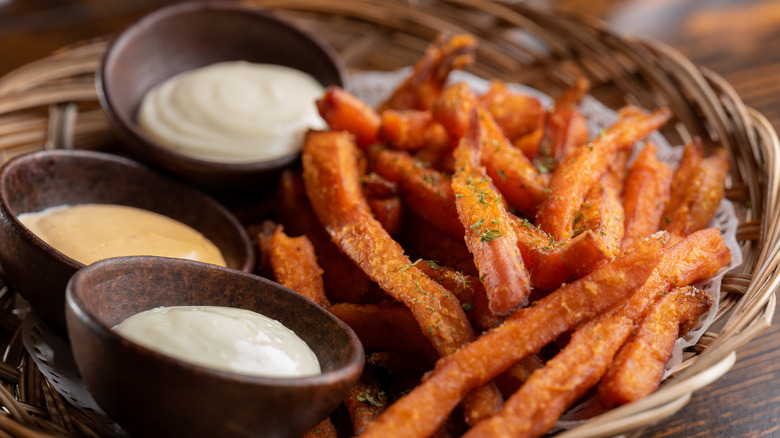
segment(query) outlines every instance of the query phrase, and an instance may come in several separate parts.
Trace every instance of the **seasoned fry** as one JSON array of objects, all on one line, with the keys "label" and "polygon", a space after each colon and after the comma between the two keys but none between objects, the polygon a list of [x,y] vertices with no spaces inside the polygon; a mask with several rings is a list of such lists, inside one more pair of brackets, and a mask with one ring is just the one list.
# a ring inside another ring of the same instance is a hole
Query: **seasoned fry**
[{"label": "seasoned fry", "polygon": [[610,252],[602,239],[589,229],[585,231],[567,242],[559,243],[525,219],[513,217],[518,243],[525,265],[529,271],[533,288],[543,292],[548,292],[555,289],[565,282],[579,278],[593,271],[598,266],[610,258]]},{"label": "seasoned fry", "polygon": [[301,175],[287,170],[281,175],[278,195],[279,203],[279,212],[281,221],[291,235],[306,235],[314,247],[319,265],[323,270],[323,281],[327,297],[334,302],[353,302],[358,303],[366,301],[376,294],[377,287],[371,280],[354,262],[344,255],[332,241],[315,214],[306,196]]},{"label": "seasoned fry", "polygon": [[507,315],[517,307],[527,305],[531,287],[530,280],[518,247],[518,239],[510,218],[503,205],[499,194],[495,191],[485,170],[480,164],[480,147],[484,140],[477,119],[476,110],[473,110],[471,129],[464,135],[454,153],[456,164],[456,171],[452,179],[452,185],[459,217],[465,228],[465,241],[474,258],[487,294],[490,310],[497,315]]},{"label": "seasoned fry", "polygon": [[652,143],[647,143],[638,155],[631,167],[626,181],[623,198],[625,235],[621,244],[621,248],[630,248],[637,241],[659,230],[663,213],[669,198],[669,191],[672,173],[670,168],[667,164],[656,159],[657,150]]},{"label": "seasoned fry", "polygon": [[323,270],[319,267],[313,245],[305,235],[293,238],[286,235],[282,227],[278,226],[270,239],[269,258],[274,275],[276,281],[306,297],[323,307],[328,308],[330,304],[326,296],[322,279]]},{"label": "seasoned fry", "polygon": [[408,308],[398,302],[383,302],[376,304],[337,303],[330,307],[330,312],[352,328],[358,336],[365,349],[369,351],[383,351],[409,353],[434,358],[438,356],[435,350],[424,336],[417,322]]},{"label": "seasoned fry", "polygon": [[[655,301],[678,285],[685,285],[711,276],[728,263],[730,254],[723,242],[717,229],[708,229],[693,234],[676,245],[663,251],[663,257],[645,283],[622,304],[594,318],[575,331],[566,347],[537,372],[508,400],[502,413],[474,427],[466,436],[473,438],[483,436],[506,436],[519,437],[540,435],[549,429],[565,409],[598,382],[617,351],[634,329],[634,324],[641,320]],[[644,241],[637,245],[644,246]]]},{"label": "seasoned fry", "polygon": [[412,73],[392,94],[379,108],[380,113],[389,109],[400,110],[405,110],[409,109],[424,110],[430,109],[442,90],[451,71],[463,68],[473,62],[477,42],[473,36],[466,34],[452,36],[448,38],[442,34],[430,45],[423,56],[415,65]]},{"label": "seasoned fry", "polygon": [[558,96],[552,110],[548,113],[546,121],[546,129],[541,148],[540,154],[550,168],[554,168],[569,157],[577,147],[586,144],[588,137],[588,131],[585,119],[577,108],[590,86],[586,78],[579,77],[575,83]]},{"label": "seasoned fry", "polygon": [[381,124],[378,134],[379,139],[390,147],[411,151],[415,151],[425,148],[440,150],[448,148],[450,142],[447,132],[442,125],[435,121],[430,111],[424,111],[408,110],[404,111],[386,110],[381,115]]},{"label": "seasoned fry", "polygon": [[390,198],[378,199],[368,199],[367,201],[374,217],[391,236],[396,236],[400,231],[403,215],[401,197],[395,196]]},{"label": "seasoned fry", "polygon": [[540,101],[534,97],[510,91],[504,82],[498,81],[493,81],[488,91],[478,98],[485,109],[492,116],[504,135],[509,141],[523,152],[527,158],[532,159],[536,155],[540,138],[536,135],[536,142],[527,140],[525,136],[532,136],[537,133],[543,133],[544,123],[546,112]]},{"label": "seasoned fry", "polygon": [[614,305],[643,284],[661,257],[661,239],[652,239],[638,246],[636,250],[622,254],[582,279],[566,284],[531,307],[518,310],[501,325],[449,356],[439,360],[435,368],[423,383],[389,407],[365,432],[365,437],[384,437],[391,436],[420,437],[429,436],[441,424],[463,396],[470,390],[489,381],[523,358],[538,351],[561,334]]},{"label": "seasoned fry", "polygon": [[433,110],[434,118],[445,127],[452,137],[459,141],[468,129],[471,110],[476,108],[481,131],[484,138],[482,149],[482,160],[493,183],[508,203],[530,218],[535,214],[536,208],[546,197],[546,186],[549,177],[545,174],[540,174],[528,158],[520,151],[511,145],[491,116],[482,107],[468,85],[460,83],[446,87]]},{"label": "seasoned fry", "polygon": [[372,376],[368,373],[364,372],[364,374],[356,385],[351,388],[344,402],[350,417],[353,427],[354,436],[361,435],[365,430],[388,405],[388,400],[377,379]]},{"label": "seasoned fry", "polygon": [[398,243],[394,241],[372,216],[360,189],[357,165],[353,151],[354,145],[350,135],[343,132],[311,132],[307,135],[302,156],[306,191],[317,216],[339,248],[352,259],[376,282],[388,293],[411,309],[425,335],[442,355],[451,353],[474,336],[457,299],[441,286],[431,280],[412,264]]},{"label": "seasoned fry", "polygon": [[316,103],[320,115],[333,130],[344,130],[353,134],[359,147],[363,148],[376,142],[381,120],[379,114],[363,101],[350,93],[336,86],[329,86],[323,95]]},{"label": "seasoned fry", "polygon": [[394,151],[379,147],[373,147],[368,150],[370,169],[385,178],[398,184],[405,203],[410,209],[442,230],[453,237],[462,238],[464,231],[458,216],[455,204],[455,196],[452,189],[449,176],[441,172],[429,168],[403,151]]},{"label": "seasoned fry", "polygon": [[670,218],[670,222],[663,227],[674,236],[685,236],[708,225],[715,213],[724,195],[725,181],[729,171],[729,164],[727,153],[724,149],[720,149],[712,155],[703,159],[692,180],[687,182],[684,193],[677,209]]},{"label": "seasoned fry", "polygon": [[487,297],[483,284],[475,277],[445,266],[441,266],[434,262],[418,260],[416,264],[424,273],[457,296],[474,327],[480,331],[486,330],[500,325],[502,319],[494,315],[489,309]]},{"label": "seasoned fry", "polygon": [[338,438],[338,434],[336,429],[334,425],[329,418],[322,421],[311,430],[304,435],[303,438]]},{"label": "seasoned fry", "polygon": [[446,234],[439,228],[430,222],[413,213],[408,210],[404,218],[404,226],[402,234],[399,238],[403,243],[405,249],[417,259],[434,260],[438,264],[452,268],[471,276],[478,277],[479,273],[474,264],[473,257],[466,245],[462,235],[455,237]]},{"label": "seasoned fry", "polygon": [[573,221],[576,212],[582,204],[589,190],[602,176],[619,149],[631,147],[636,142],[664,124],[671,117],[671,112],[664,108],[649,114],[638,114],[634,109],[625,110],[618,121],[589,144],[576,150],[571,159],[565,161],[555,170],[549,185],[549,197],[542,203],[536,218],[536,225],[559,241],[569,240],[573,234]]},{"label": "seasoned fry", "polygon": [[624,212],[621,195],[626,164],[628,157],[627,151],[620,151],[613,160],[613,164],[597,183],[591,188],[582,205],[573,218],[573,235],[577,236],[585,230],[591,230],[599,236],[608,250],[608,257],[612,257],[619,252],[621,243],[624,236]]},{"label": "seasoned fry", "polygon": [[608,407],[632,402],[648,395],[657,389],[663,375],[664,369],[670,357],[676,340],[698,324],[700,317],[712,306],[712,300],[705,292],[689,286],[674,289],[659,300],[641,323],[635,335],[627,340],[618,353],[602,379],[598,389],[599,400],[603,406]]},{"label": "seasoned fry", "polygon": [[682,157],[673,175],[669,200],[664,211],[664,221],[668,224],[681,206],[686,193],[686,188],[694,178],[703,159],[704,155],[703,146],[699,138],[695,138],[691,143],[685,145]]}]

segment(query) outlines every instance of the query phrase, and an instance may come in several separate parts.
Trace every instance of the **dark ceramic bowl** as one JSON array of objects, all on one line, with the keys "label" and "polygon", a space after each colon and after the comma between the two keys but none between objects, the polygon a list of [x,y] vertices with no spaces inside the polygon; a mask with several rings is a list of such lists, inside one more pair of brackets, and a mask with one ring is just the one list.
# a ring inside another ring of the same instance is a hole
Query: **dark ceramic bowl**
[{"label": "dark ceramic bowl", "polygon": [[192,188],[161,175],[131,160],[99,152],[69,150],[39,152],[17,157],[0,168],[0,264],[9,283],[27,299],[38,314],[55,328],[61,330],[65,325],[64,310],[66,285],[70,277],[84,265],[49,246],[18,221],[17,214],[40,211],[49,207],[66,204],[98,203],[127,205],[157,212],[182,222],[199,231],[220,249],[230,268],[251,272],[255,265],[254,248],[244,228],[228,210],[215,201]]},{"label": "dark ceramic bowl", "polygon": [[242,60],[251,62],[284,65],[309,73],[324,86],[344,84],[344,69],[332,50],[312,36],[276,17],[272,12],[231,3],[199,2],[183,2],[159,10],[145,17],[121,33],[110,46],[97,73],[97,87],[101,104],[124,142],[144,160],[169,172],[206,186],[234,187],[273,180],[283,168],[298,159],[298,153],[267,161],[235,164],[213,162],[189,157],[167,149],[144,134],[136,124],[136,116],[143,97],[153,86],[179,73],[223,61]]},{"label": "dark ceramic bowl", "polygon": [[[68,285],[66,310],[68,331],[76,362],[87,388],[104,411],[135,437],[300,437],[334,410],[360,375],[364,361],[363,348],[354,332],[342,322],[318,305],[283,286],[254,275],[192,261],[151,257],[124,257],[99,261],[74,275]],[[278,320],[302,338],[315,352],[323,371],[320,375],[297,378],[274,378],[243,375],[196,365],[153,351],[117,334],[112,328],[133,314],[158,306],[209,305],[245,308]]]}]

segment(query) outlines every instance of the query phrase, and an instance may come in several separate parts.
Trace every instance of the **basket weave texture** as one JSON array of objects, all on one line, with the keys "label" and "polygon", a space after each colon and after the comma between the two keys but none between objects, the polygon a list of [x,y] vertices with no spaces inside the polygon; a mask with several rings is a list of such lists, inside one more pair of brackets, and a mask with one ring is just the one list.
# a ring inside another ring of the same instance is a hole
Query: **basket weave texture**
[{"label": "basket weave texture", "polygon": [[[628,103],[648,109],[669,106],[676,118],[661,132],[672,144],[682,144],[697,136],[707,148],[725,147],[733,164],[726,195],[734,204],[740,224],[736,235],[743,252],[744,264],[725,276],[721,288],[718,333],[709,332],[687,353],[683,366],[652,395],[640,401],[615,409],[558,436],[608,436],[635,431],[677,411],[690,397],[691,393],[722,376],[735,361],[735,350],[769,325],[775,308],[774,293],[779,283],[779,223],[770,219],[778,216],[780,142],[764,116],[745,106],[728,83],[714,73],[698,67],[674,50],[656,42],[640,41],[618,35],[597,20],[556,10],[538,10],[525,5],[466,0],[444,2],[372,0],[251,0],[247,4],[275,9],[283,16],[330,42],[350,70],[392,70],[413,64],[439,32],[471,33],[479,39],[476,64],[468,69],[478,76],[525,84],[554,96],[581,75],[591,80],[591,95],[614,110]],[[57,148],[104,148],[113,142],[107,119],[98,104],[93,75],[107,44],[105,39],[68,47],[0,78],[0,162],[34,150]],[[9,413],[0,414],[0,436],[36,437],[54,435],[79,436],[111,436],[112,430],[86,412],[66,404],[37,369],[22,345],[19,319],[13,312],[16,303],[13,291],[5,287],[0,294],[0,339],[8,346],[0,367],[0,403]]]}]

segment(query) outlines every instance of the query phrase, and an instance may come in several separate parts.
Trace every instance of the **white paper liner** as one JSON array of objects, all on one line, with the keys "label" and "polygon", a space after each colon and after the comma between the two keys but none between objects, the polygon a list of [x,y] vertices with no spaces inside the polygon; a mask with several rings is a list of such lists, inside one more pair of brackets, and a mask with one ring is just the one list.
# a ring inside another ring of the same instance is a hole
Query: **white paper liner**
[{"label": "white paper liner", "polygon": [[[663,378],[668,377],[682,362],[683,349],[695,344],[714,320],[719,304],[721,280],[726,273],[742,264],[742,253],[736,238],[736,232],[739,223],[732,203],[728,200],[722,200],[710,225],[719,228],[723,239],[731,254],[731,262],[719,271],[717,275],[694,286],[706,291],[713,301],[713,305],[702,319],[698,328],[689,332],[685,337],[677,340],[670,360],[667,365]],[[350,73],[348,90],[368,104],[375,108],[388,97],[394,88],[412,72],[411,66],[397,70],[388,72],[376,71],[358,71]],[[586,96],[581,104],[579,109],[586,119],[589,132],[591,138],[614,123],[618,118],[618,114],[590,96]],[[565,412],[552,431],[570,429],[576,426],[586,419],[602,413],[597,404],[586,401]],[[683,146],[672,146],[660,133],[656,132],[647,137],[658,149],[657,158],[674,166],[682,158]],[[449,83],[467,82],[476,94],[482,94],[488,90],[490,81],[462,71],[453,71],[449,79]],[[551,97],[535,89],[519,84],[506,84],[511,91],[536,96],[545,107],[551,106],[554,101]],[[645,144],[641,142],[635,146],[634,155]]]}]

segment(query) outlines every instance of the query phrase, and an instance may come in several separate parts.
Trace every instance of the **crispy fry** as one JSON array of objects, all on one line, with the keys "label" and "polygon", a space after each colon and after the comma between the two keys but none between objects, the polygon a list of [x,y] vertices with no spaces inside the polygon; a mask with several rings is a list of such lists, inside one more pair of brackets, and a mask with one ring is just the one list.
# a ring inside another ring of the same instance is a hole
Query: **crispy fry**
[{"label": "crispy fry", "polygon": [[465,83],[450,85],[443,91],[433,110],[434,118],[442,124],[454,139],[459,140],[466,132],[469,125],[469,115],[474,107],[477,110],[481,130],[485,139],[482,146],[482,160],[493,183],[508,203],[530,218],[535,214],[536,208],[546,197],[547,174],[540,174],[527,157],[511,145],[491,116],[482,108],[474,94]]},{"label": "crispy fry", "polygon": [[729,171],[729,164],[727,153],[724,149],[720,149],[712,155],[703,159],[694,176],[685,186],[685,192],[677,209],[670,218],[670,222],[663,227],[674,236],[685,236],[708,225],[715,213],[724,195],[725,181]]},{"label": "crispy fry", "polygon": [[313,245],[305,235],[293,238],[286,235],[282,227],[278,225],[270,240],[270,262],[276,281],[306,297],[323,307],[328,308],[330,304],[325,294],[322,278],[323,271],[318,264]]},{"label": "crispy fry", "polygon": [[337,317],[352,328],[358,336],[366,351],[384,351],[410,353],[434,358],[438,355],[423,334],[419,326],[408,308],[399,303],[393,302],[384,302],[376,304],[364,304],[338,303],[331,306],[330,311]]},{"label": "crispy fry", "polygon": [[602,379],[598,389],[599,400],[603,406],[608,407],[632,402],[648,395],[657,389],[663,375],[664,369],[670,357],[676,340],[698,324],[700,317],[712,306],[712,300],[705,292],[689,286],[674,289],[659,300],[640,324],[635,336],[629,338],[620,350]]},{"label": "crispy fry", "polygon": [[488,91],[478,98],[484,108],[493,118],[506,138],[516,146],[523,146],[519,149],[531,160],[537,153],[539,136],[537,135],[535,141],[531,140],[521,141],[527,136],[543,133],[543,129],[546,112],[540,101],[534,97],[510,91],[504,82],[498,81],[493,81]]},{"label": "crispy fry", "polygon": [[454,195],[450,182],[450,177],[445,174],[429,168],[403,151],[394,151],[379,147],[373,147],[368,150],[370,169],[385,178],[398,184],[405,203],[410,209],[425,219],[434,224],[447,234],[460,239],[463,235],[463,226],[458,218]]},{"label": "crispy fry", "polygon": [[443,126],[434,120],[430,111],[424,111],[408,110],[404,111],[386,110],[381,115],[381,124],[378,134],[379,139],[392,148],[415,151],[425,148],[441,150],[449,147],[449,137]]},{"label": "crispy fry", "polygon": [[400,231],[403,216],[402,207],[402,203],[400,197],[395,196],[390,198],[378,199],[368,199],[367,201],[374,217],[391,236],[396,236]]},{"label": "crispy fry", "polygon": [[592,231],[587,230],[567,242],[559,243],[525,219],[513,217],[518,243],[525,265],[529,271],[533,288],[543,292],[548,292],[555,289],[565,282],[579,278],[591,272],[598,266],[610,258],[610,252],[603,240]]},{"label": "crispy fry", "polygon": [[391,406],[369,427],[363,436],[370,437],[402,436],[407,437],[421,437],[430,435],[440,425],[462,397],[470,390],[489,381],[523,358],[538,351],[561,334],[589,319],[620,301],[644,283],[661,256],[661,239],[653,239],[646,242],[633,251],[622,254],[582,279],[566,284],[531,307],[518,310],[499,327],[490,331],[450,356],[440,359],[435,368],[424,382]]},{"label": "crispy fry", "polygon": [[473,62],[477,42],[473,36],[465,34],[448,37],[441,35],[429,46],[422,58],[418,60],[411,75],[405,80],[379,108],[380,113],[389,109],[400,110],[414,109],[421,110],[430,109],[440,93],[451,71],[463,68]]},{"label": "crispy fry", "polygon": [[686,188],[694,178],[704,156],[703,147],[699,138],[695,138],[691,143],[685,145],[682,158],[674,172],[672,179],[669,200],[663,213],[664,221],[667,223],[671,222],[671,219],[681,206],[686,193]]},{"label": "crispy fry", "polygon": [[336,429],[334,425],[329,418],[327,418],[318,424],[310,431],[305,434],[302,438],[338,438],[338,434]]},{"label": "crispy fry", "polygon": [[565,161],[555,170],[549,185],[549,197],[542,203],[536,218],[537,226],[554,237],[558,241],[566,241],[573,236],[573,219],[590,189],[602,176],[619,149],[629,148],[636,142],[664,124],[671,117],[671,112],[664,108],[649,114],[637,114],[635,110],[629,109],[630,114],[626,114],[626,109],[617,122],[586,146],[577,149],[571,159]]},{"label": "crispy fry", "polygon": [[320,115],[333,130],[344,130],[353,134],[359,147],[365,147],[376,142],[381,120],[380,115],[364,102],[350,93],[336,86],[330,86],[316,103]]},{"label": "crispy fry", "polygon": [[473,257],[469,251],[462,236],[456,237],[446,234],[439,228],[430,222],[407,210],[404,219],[404,230],[399,238],[403,243],[404,247],[417,259],[433,260],[442,265],[450,267],[471,276],[478,277],[479,273],[474,264]]},{"label": "crispy fry", "polygon": [[562,92],[556,100],[552,109],[548,114],[546,120],[546,128],[539,155],[550,169],[554,169],[560,163],[567,159],[577,147],[586,144],[588,137],[588,131],[585,119],[577,108],[590,86],[588,80],[580,76],[574,84]]},{"label": "crispy fry", "polygon": [[417,260],[417,265],[424,273],[457,296],[474,327],[480,332],[500,325],[502,319],[495,316],[489,309],[487,297],[483,284],[475,277],[445,266],[441,266],[434,262]]},{"label": "crispy fry", "polygon": [[601,238],[608,251],[608,257],[612,257],[619,252],[624,233],[624,212],[621,195],[625,169],[628,156],[627,151],[620,151],[616,156],[611,167],[591,189],[579,210],[575,214],[573,221],[573,235],[576,236],[585,230],[591,230]]},{"label": "crispy fry", "polygon": [[428,278],[413,265],[399,244],[393,240],[372,216],[360,189],[357,165],[353,152],[354,144],[349,133],[333,132],[310,132],[306,137],[302,156],[306,191],[316,214],[336,244],[390,295],[410,308],[425,335],[442,355],[451,353],[474,337],[473,333],[459,302],[445,289]]},{"label": "crispy fry", "polygon": [[660,227],[663,213],[669,198],[669,191],[671,179],[671,169],[667,164],[656,159],[656,147],[651,143],[647,143],[638,155],[631,167],[625,185],[623,200],[625,233],[621,244],[621,248],[628,248],[634,245],[636,241],[657,231]]},{"label": "crispy fry", "polygon": [[344,401],[352,423],[354,436],[360,435],[378,416],[388,406],[388,400],[377,379],[369,373],[365,373],[356,385],[352,387]]},{"label": "crispy fry", "polygon": [[371,280],[354,262],[344,255],[332,241],[315,214],[306,196],[303,181],[301,175],[287,170],[281,175],[278,195],[280,219],[286,230],[293,235],[306,235],[314,247],[318,262],[323,270],[323,281],[327,297],[334,302],[358,302],[372,301],[371,297],[375,296],[377,287]]},{"label": "crispy fry", "polygon": [[526,306],[531,289],[530,280],[518,247],[518,240],[510,217],[502,204],[500,195],[495,191],[485,170],[480,164],[480,147],[484,140],[477,119],[476,110],[473,110],[471,129],[464,135],[454,153],[456,161],[456,171],[452,179],[452,186],[460,219],[465,229],[465,240],[480,273],[480,279],[484,284],[491,311],[498,315],[507,315],[519,306]]},{"label": "crispy fry", "polygon": [[[708,229],[691,235],[676,245],[663,251],[663,257],[647,280],[628,300],[591,320],[576,330],[566,347],[537,372],[508,400],[502,413],[474,427],[466,436],[472,437],[503,435],[515,437],[538,436],[549,429],[565,409],[598,382],[617,351],[634,329],[634,324],[640,320],[659,297],[679,285],[689,284],[715,274],[719,268],[727,264],[730,257],[717,229]],[[645,245],[644,240],[638,247]]]}]

